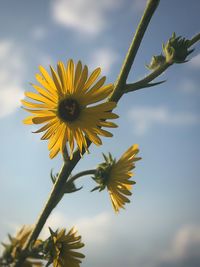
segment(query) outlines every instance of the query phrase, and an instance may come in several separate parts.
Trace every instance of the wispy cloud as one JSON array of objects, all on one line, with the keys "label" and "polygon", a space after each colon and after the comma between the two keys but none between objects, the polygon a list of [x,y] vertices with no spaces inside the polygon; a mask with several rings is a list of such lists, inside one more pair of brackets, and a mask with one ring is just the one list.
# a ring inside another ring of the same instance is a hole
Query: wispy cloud
[{"label": "wispy cloud", "polygon": [[23,96],[22,83],[22,77],[24,69],[22,57],[16,45],[12,41],[6,40],[0,40],[0,118],[4,117],[10,114],[16,110],[16,108],[20,106],[20,100]]},{"label": "wispy cloud", "polygon": [[114,63],[116,63],[119,57],[119,55],[111,49],[109,48],[102,48],[95,50],[91,55],[89,66],[90,64],[91,68],[101,67],[104,74],[107,74],[111,69]]},{"label": "wispy cloud", "polygon": [[195,267],[200,266],[200,252],[199,254],[200,248],[200,226],[198,225],[188,225],[183,227],[176,233],[176,234],[170,248],[166,251],[165,251],[161,257],[160,262],[155,266],[158,267]]},{"label": "wispy cloud", "polygon": [[134,123],[134,128],[135,134],[142,135],[146,133],[150,128],[159,124],[171,126],[183,126],[194,125],[198,123],[200,123],[200,116],[197,115],[187,111],[176,112],[176,113],[172,111],[167,107],[163,106],[153,107],[142,106],[138,106],[131,109],[128,114],[129,119],[133,121]]},{"label": "wispy cloud", "polygon": [[53,1],[52,8],[52,12],[54,20],[58,23],[68,28],[71,28],[81,33],[83,32],[89,34],[97,34],[104,30],[108,22],[108,18],[107,14],[114,9],[119,8],[122,2],[121,0],[108,0],[110,1],[104,0],[99,1],[87,0],[84,1],[80,0],[59,0]]},{"label": "wispy cloud", "polygon": [[[47,226],[45,232],[44,230],[42,236],[46,237],[49,235],[48,226],[49,227],[53,228],[52,229],[62,228],[64,224],[65,225],[69,227],[71,227],[75,226],[80,234],[82,235],[84,242],[86,242],[88,247],[89,246],[94,246],[98,244],[99,245],[106,242],[107,241],[109,237],[108,233],[111,226],[111,216],[107,213],[101,213],[94,216],[80,218],[77,220],[73,222],[62,213],[60,212],[54,212],[49,218],[46,224]],[[101,231],[98,230],[101,229]],[[104,233],[104,235],[101,234]]]}]

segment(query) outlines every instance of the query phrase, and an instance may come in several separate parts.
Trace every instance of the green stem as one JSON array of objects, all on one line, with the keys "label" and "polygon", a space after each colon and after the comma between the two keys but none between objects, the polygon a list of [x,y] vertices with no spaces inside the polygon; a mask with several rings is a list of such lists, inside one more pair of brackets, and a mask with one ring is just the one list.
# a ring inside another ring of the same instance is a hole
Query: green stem
[{"label": "green stem", "polygon": [[[130,84],[126,84],[125,89],[125,93],[127,93],[133,91],[134,91],[147,87],[148,84],[159,76],[170,67],[173,63],[170,63],[166,62],[163,64],[158,68],[149,74],[149,75],[142,79],[134,83]],[[200,33],[198,33],[198,34],[191,38],[191,39],[189,42],[188,48],[195,44],[196,42],[200,41]]]},{"label": "green stem", "polygon": [[127,79],[133,63],[135,59],[137,52],[139,48],[144,35],[152,17],[160,1],[161,0],[149,0],[143,14],[143,15],[139,23],[132,41],[127,54],[124,61],[119,75],[116,81],[115,85],[115,89],[110,99],[110,101],[114,101],[116,102],[120,99],[124,92],[123,91],[125,88]]},{"label": "green stem", "polygon": [[141,80],[137,82],[131,84],[127,84],[126,87],[125,92],[127,93],[129,92],[138,90],[145,87],[145,86],[159,76],[171,65],[173,64],[171,64],[166,62],[163,64],[158,68],[147,76]]},{"label": "green stem", "polygon": [[[26,257],[26,252],[29,248],[31,243],[35,241],[38,237],[47,219],[51,213],[55,206],[55,204],[60,196],[60,192],[65,184],[70,174],[81,158],[79,150],[76,150],[73,155],[73,159],[69,161],[65,156],[64,159],[65,159],[64,164],[56,181],[54,185],[47,201],[40,215],[30,236],[26,243],[21,256],[18,261],[13,267],[21,267]],[[127,78],[142,40],[145,32],[154,13],[158,5],[160,0],[149,0],[143,15],[137,29],[132,42],[125,59],[120,73],[115,84],[114,91],[112,95],[108,101],[113,101],[118,102],[123,94],[122,90],[125,86]],[[89,147],[91,143],[88,139],[87,142]],[[82,154],[86,153],[83,150]]]},{"label": "green stem", "polygon": [[21,255],[21,256],[18,261],[15,265],[15,267],[21,267],[26,257],[27,252],[30,246],[38,237],[47,219],[55,207],[55,203],[57,203],[57,199],[60,198],[60,193],[65,185],[67,179],[71,173],[71,172],[77,163],[80,159],[80,153],[75,152],[74,155],[73,160],[69,161],[67,161],[64,163],[59,175],[52,189],[48,199],[41,213],[38,218],[34,228],[26,243]]},{"label": "green stem", "polygon": [[84,171],[78,173],[70,178],[67,182],[68,183],[74,182],[74,181],[83,176],[95,174],[96,173],[96,169],[92,169]]},{"label": "green stem", "polygon": [[200,33],[197,34],[191,39],[189,43],[189,47],[190,47],[196,43],[196,42],[200,41]]},{"label": "green stem", "polygon": [[59,197],[58,195],[56,201],[54,204],[54,208],[56,207],[63,197],[65,193],[73,193],[71,192],[67,192],[66,189],[67,184],[73,183],[74,181],[83,176],[94,174],[95,174],[96,170],[94,169],[90,169],[92,170],[88,170],[80,172],[75,175],[69,178],[65,184],[65,187],[64,185],[59,193]]}]

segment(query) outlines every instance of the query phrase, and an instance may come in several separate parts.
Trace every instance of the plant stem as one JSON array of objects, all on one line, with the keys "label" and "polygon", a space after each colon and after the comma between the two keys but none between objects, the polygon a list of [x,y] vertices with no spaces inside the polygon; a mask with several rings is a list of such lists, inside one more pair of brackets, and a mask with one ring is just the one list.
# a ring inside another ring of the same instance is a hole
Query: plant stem
[{"label": "plant stem", "polygon": [[[21,256],[18,261],[13,267],[21,267],[26,257],[27,252],[30,246],[38,237],[47,219],[51,213],[55,206],[55,203],[57,203],[57,199],[60,195],[59,193],[62,189],[72,171],[79,161],[81,159],[79,150],[75,150],[72,160],[65,160],[65,161],[58,177],[54,185],[47,201],[40,215],[39,216],[34,228],[26,243],[22,252]],[[132,42],[125,59],[123,64],[119,75],[115,84],[114,91],[112,95],[109,100],[110,101],[118,102],[122,96],[124,92],[122,90],[126,83],[127,78],[142,40],[145,32],[154,13],[160,1],[161,0],[149,0],[145,9],[144,13],[138,26]],[[88,139],[88,148],[91,143]],[[86,152],[84,151],[81,153],[83,154]]]},{"label": "plant stem", "polygon": [[200,33],[197,34],[191,39],[189,43],[189,47],[190,47],[197,42],[200,41]]},{"label": "plant stem", "polygon": [[114,101],[116,102],[120,99],[124,92],[123,91],[125,88],[127,79],[133,63],[135,59],[137,52],[139,48],[144,35],[151,19],[160,1],[161,0],[149,0],[143,14],[143,15],[139,23],[134,36],[123,64],[119,75],[116,81],[115,85],[115,89],[110,99],[110,101]]},{"label": "plant stem", "polygon": [[[126,84],[125,89],[126,87],[125,92],[127,93],[133,91],[139,90],[139,89],[147,87],[146,85],[148,84],[163,73],[166,69],[172,65],[174,63],[170,63],[166,62],[163,64],[158,68],[152,72],[147,76],[144,78],[134,83],[130,84]],[[195,44],[196,42],[200,41],[200,33],[198,33],[198,34],[191,38],[191,40],[189,40],[189,43],[188,48]]]},{"label": "plant stem", "polygon": [[74,182],[74,181],[83,176],[95,174],[96,170],[97,169],[92,169],[84,171],[78,173],[70,178],[67,182],[68,183]]},{"label": "plant stem", "polygon": [[163,64],[158,68],[154,71],[152,72],[147,76],[141,80],[137,82],[131,84],[127,84],[126,87],[125,92],[127,93],[129,92],[138,90],[145,87],[145,85],[146,85],[162,74],[170,65],[173,65],[170,63],[165,62],[164,64]]}]

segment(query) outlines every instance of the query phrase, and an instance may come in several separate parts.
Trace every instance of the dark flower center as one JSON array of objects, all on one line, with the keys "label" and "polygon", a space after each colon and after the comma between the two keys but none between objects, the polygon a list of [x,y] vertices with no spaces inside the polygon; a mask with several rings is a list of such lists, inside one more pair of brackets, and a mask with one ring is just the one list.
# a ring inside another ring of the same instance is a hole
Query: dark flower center
[{"label": "dark flower center", "polygon": [[80,106],[77,101],[71,98],[67,99],[65,99],[60,102],[58,108],[58,116],[64,121],[68,122],[72,122],[76,120],[79,117],[80,113]]}]

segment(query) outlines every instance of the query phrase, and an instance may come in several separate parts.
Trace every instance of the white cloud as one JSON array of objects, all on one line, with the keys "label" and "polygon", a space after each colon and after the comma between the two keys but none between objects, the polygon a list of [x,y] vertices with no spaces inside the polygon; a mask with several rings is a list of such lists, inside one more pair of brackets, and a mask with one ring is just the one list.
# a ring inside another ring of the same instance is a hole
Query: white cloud
[{"label": "white cloud", "polygon": [[57,0],[53,1],[52,8],[53,17],[56,22],[66,27],[76,30],[80,33],[95,34],[100,33],[108,24],[108,19],[107,12],[111,11],[117,8],[121,5],[122,1],[120,0],[103,0],[99,1],[89,0],[81,1],[83,0]]},{"label": "white cloud", "polygon": [[172,243],[169,249],[161,255],[161,258],[159,262],[156,266],[161,267],[195,267],[200,266],[200,225],[187,225],[183,227],[176,233],[176,234]]},{"label": "white cloud", "polygon": [[198,123],[200,123],[200,116],[197,115],[186,111],[178,112],[175,113],[168,108],[163,106],[153,107],[139,106],[131,109],[128,114],[129,118],[134,122],[134,130],[136,134],[140,135],[144,134],[153,126],[157,124],[160,124],[172,126],[183,126],[194,125]]},{"label": "white cloud", "polygon": [[108,241],[109,237],[109,231],[111,227],[111,218],[109,214],[107,213],[102,213],[90,218],[83,218],[76,222],[76,225],[82,234],[86,243],[89,245],[101,244],[104,243],[104,244]]},{"label": "white cloud", "polygon": [[[94,216],[88,217],[79,218],[78,220],[72,222],[69,218],[62,213],[57,211],[52,214],[49,218],[42,234],[42,237],[48,237],[49,234],[48,227],[51,227],[54,231],[58,228],[63,228],[64,224],[66,227],[66,225],[70,228],[74,226],[75,226],[83,238],[84,242],[86,242],[88,247],[89,245],[93,246],[98,244],[99,245],[106,242],[108,240],[109,236],[109,232],[111,225],[111,216],[107,213],[102,213]],[[103,235],[101,234],[104,233]]]},{"label": "white cloud", "polygon": [[101,67],[104,74],[107,74],[111,69],[114,63],[118,60],[119,56],[118,54],[109,48],[102,48],[98,49],[92,53],[89,66],[90,65],[92,69],[97,67]]},{"label": "white cloud", "polygon": [[20,105],[20,99],[24,98],[23,97],[23,92],[20,88],[12,86],[13,87],[8,87],[1,89],[0,90],[0,118],[8,115],[15,111],[15,109],[19,107]]},{"label": "white cloud", "polygon": [[14,112],[20,105],[20,100],[23,96],[22,85],[22,77],[24,69],[22,57],[17,47],[13,42],[7,40],[1,41],[0,39],[0,118],[4,117]]},{"label": "white cloud", "polygon": [[199,54],[195,56],[189,61],[188,66],[192,67],[193,68],[200,68],[200,54]]}]

